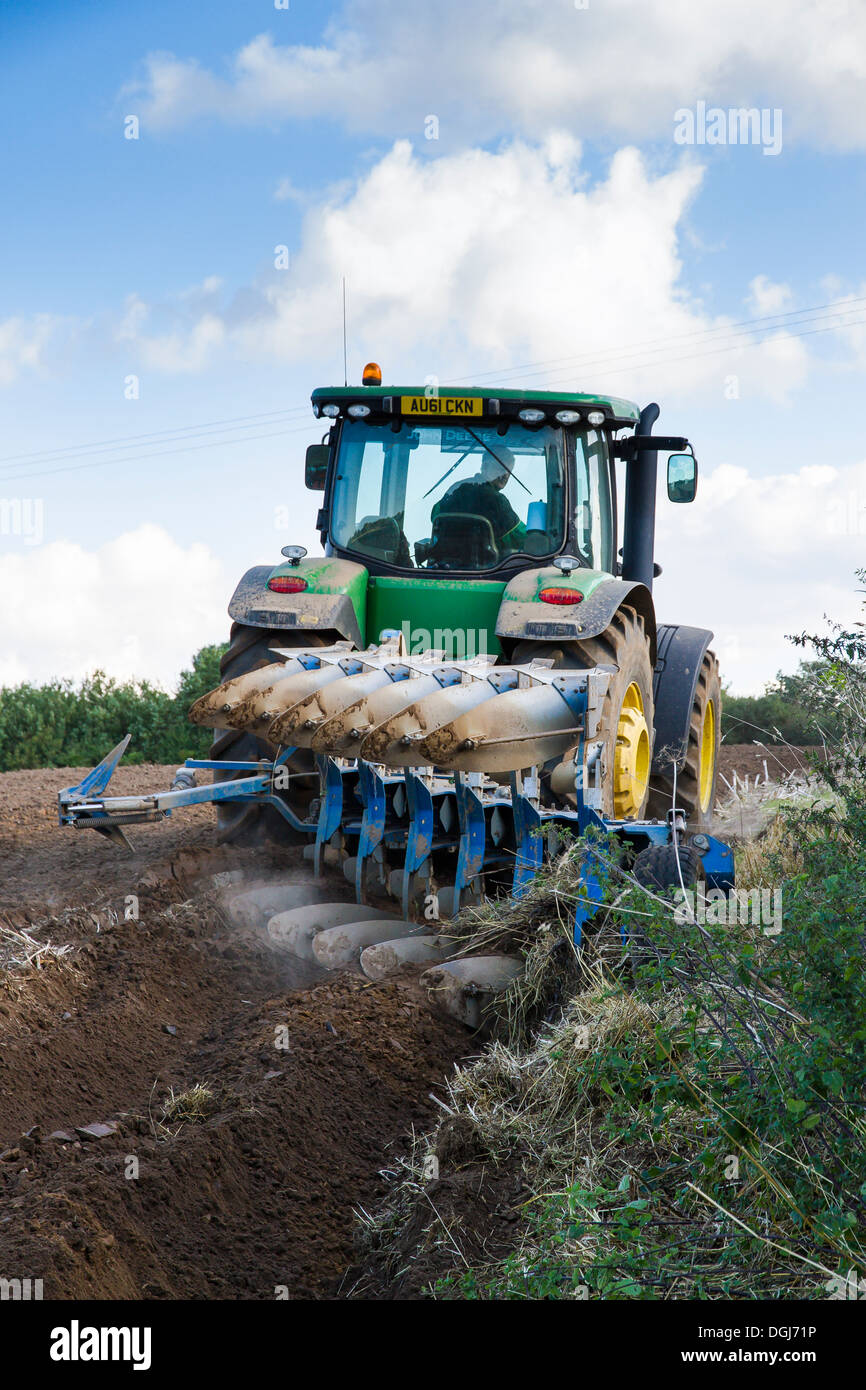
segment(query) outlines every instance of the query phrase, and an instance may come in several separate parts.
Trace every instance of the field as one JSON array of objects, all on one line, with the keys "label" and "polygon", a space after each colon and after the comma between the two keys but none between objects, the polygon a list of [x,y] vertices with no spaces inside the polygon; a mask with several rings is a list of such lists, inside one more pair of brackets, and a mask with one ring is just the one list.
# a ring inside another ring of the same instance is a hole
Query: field
[{"label": "field", "polygon": [[[472,1043],[467,1033],[433,1014],[412,979],[373,987],[358,974],[302,978],[302,967],[272,949],[261,925],[233,926],[209,875],[238,867],[236,859],[212,847],[212,811],[197,809],[164,825],[138,827],[131,859],[92,835],[59,830],[52,815],[55,791],[80,777],[82,769],[5,773],[0,780],[0,846],[5,868],[0,921],[0,1161],[0,1270],[44,1280],[45,1298],[273,1298],[281,1285],[295,1297],[335,1297],[352,1260],[355,1205],[375,1202],[389,1150],[436,1110],[429,1095]],[[251,883],[275,875],[291,882],[307,870],[299,854],[286,861],[243,859]],[[174,769],[146,766],[119,771],[114,784],[120,794],[168,783]],[[199,1085],[208,1091],[201,1117],[164,1116],[164,1102]],[[98,1140],[77,1131],[95,1123],[114,1126]],[[123,919],[125,899],[137,895],[139,920]],[[275,1047],[276,1029],[287,1029],[288,1051]],[[129,1177],[131,1156],[138,1159],[138,1178]],[[349,896],[341,881],[328,896]],[[20,965],[42,948],[39,964]]]},{"label": "field", "polygon": [[[0,1263],[5,1275],[43,1279],[46,1298],[274,1298],[277,1289],[292,1297],[415,1296],[423,1277],[388,1279],[359,1265],[358,1212],[372,1210],[385,1194],[383,1173],[437,1114],[455,1063],[479,1050],[473,1036],[432,1011],[409,966],[397,980],[374,986],[352,970],[331,976],[279,953],[266,934],[264,921],[232,921],[232,887],[214,876],[243,872],[245,883],[314,883],[299,850],[257,855],[214,847],[211,810],[198,807],[161,825],[133,827],[135,852],[130,858],[95,836],[56,826],[55,792],[80,778],[83,768],[0,775],[0,849],[4,865],[0,918]],[[507,1175],[487,1172],[469,1189],[456,1180],[442,1195],[452,1216],[467,1215],[492,1250],[507,1243],[524,1194]],[[118,770],[112,790],[130,793],[169,784],[174,769],[150,765]],[[764,752],[747,745],[724,750],[722,772],[729,781],[762,775]],[[349,899],[342,878],[329,882],[326,897]]]}]

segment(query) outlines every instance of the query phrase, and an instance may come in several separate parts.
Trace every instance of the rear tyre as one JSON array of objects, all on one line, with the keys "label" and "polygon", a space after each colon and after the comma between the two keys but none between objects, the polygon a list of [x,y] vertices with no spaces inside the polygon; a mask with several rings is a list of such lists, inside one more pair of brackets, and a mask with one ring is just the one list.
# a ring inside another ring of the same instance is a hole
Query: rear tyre
[{"label": "rear tyre", "polygon": [[721,722],[721,689],[718,660],[711,651],[704,656],[698,678],[690,719],[687,750],[684,765],[677,773],[675,797],[673,772],[652,775],[647,813],[654,818],[664,819],[675,803],[685,811],[688,828],[693,832],[703,832],[711,828],[717,791]]},{"label": "rear tyre", "polygon": [[[272,806],[241,802],[217,804],[217,839],[220,844],[232,843],[248,847],[262,846],[268,843],[296,844],[306,840]],[[233,622],[229,647],[220,662],[221,681],[226,681],[279,660],[270,654],[269,647],[309,646],[324,645],[324,638],[308,634],[302,644],[292,632],[262,629]],[[213,760],[238,760],[251,761],[274,758],[278,751],[273,745],[246,732],[232,729],[215,729],[209,757]],[[309,774],[292,780],[291,805],[294,812],[303,816],[318,788],[314,757],[308,750],[298,750],[288,761],[291,773]],[[251,774],[228,770],[214,773],[214,782],[237,779]]]},{"label": "rear tyre", "polygon": [[[558,644],[527,642],[517,643],[511,659],[516,664],[538,658],[553,659],[556,666],[565,669],[585,669],[604,664],[616,667],[604,700],[596,739],[603,741],[602,814],[616,820],[639,820],[645,813],[648,795],[654,721],[650,652],[643,618],[630,605],[618,609],[607,629],[599,636],[580,642]],[[554,803],[575,804],[573,752],[545,775],[545,784]]]}]

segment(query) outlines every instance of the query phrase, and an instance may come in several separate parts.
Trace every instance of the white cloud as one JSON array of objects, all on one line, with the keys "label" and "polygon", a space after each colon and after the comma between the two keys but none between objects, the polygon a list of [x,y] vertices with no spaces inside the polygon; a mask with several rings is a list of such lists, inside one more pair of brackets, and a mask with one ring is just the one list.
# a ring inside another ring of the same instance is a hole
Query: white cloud
[{"label": "white cloud", "polygon": [[123,314],[116,327],[114,336],[119,341],[125,342],[134,340],[140,337],[150,312],[149,307],[138,295],[133,293],[127,296]]},{"label": "white cloud", "polygon": [[22,371],[38,369],[42,364],[42,356],[45,348],[54,337],[61,323],[60,318],[47,314],[40,314],[28,319],[13,317],[0,322],[0,386],[8,386],[16,380]]},{"label": "white cloud", "polygon": [[702,477],[694,506],[659,506],[657,556],[664,569],[655,594],[661,621],[690,623],[714,629],[724,679],[738,693],[756,693],[777,669],[792,670],[803,654],[785,640],[786,634],[826,632],[825,616],[848,625],[862,618],[862,601],[854,571],[862,565],[866,520],[866,461],[839,468],[818,462],[791,473],[756,476],[745,467],[727,464]]},{"label": "white cloud", "polygon": [[793,298],[791,288],[788,284],[772,282],[767,276],[762,274],[753,278],[749,285],[748,307],[753,316],[767,317],[781,314],[788,310]]},{"label": "white cloud", "polygon": [[210,361],[215,351],[221,347],[225,339],[225,324],[216,314],[205,314],[197,320],[189,331],[180,330],[141,339],[142,359],[145,366],[161,371],[179,373],[201,371]]},{"label": "white cloud", "polygon": [[396,127],[419,132],[428,113],[439,116],[442,135],[479,142],[512,130],[537,137],[552,125],[565,125],[582,136],[613,134],[618,140],[670,135],[674,111],[702,99],[713,105],[782,108],[787,138],[846,148],[863,147],[862,86],[866,72],[866,8],[845,0],[731,0],[713,13],[691,0],[611,0],[578,8],[572,0],[483,0],[442,0],[436,5],[407,5],[400,0],[347,0],[317,46],[278,44],[267,34],[258,35],[236,53],[225,77],[167,52],[148,56],[145,81],[125,89],[137,96],[146,124],[159,129],[203,117],[240,122],[270,122],[282,118],[337,118],[354,131],[392,133]]},{"label": "white cloud", "polygon": [[633,147],[616,152],[606,176],[591,184],[581,166],[580,145],[562,131],[535,145],[516,140],[493,153],[476,148],[427,160],[401,140],[348,189],[341,188],[308,209],[289,271],[272,272],[221,314],[213,298],[199,319],[190,314],[167,332],[148,335],[139,305],[127,310],[126,325],[138,333],[146,363],[174,370],[196,370],[224,343],[248,362],[264,357],[290,362],[333,361],[341,338],[340,277],[347,276],[352,360],[384,359],[385,370],[446,378],[506,370],[516,363],[544,364],[521,373],[521,384],[606,390],[622,395],[694,390],[707,385],[718,395],[725,373],[737,372],[749,394],[782,398],[803,381],[808,360],[803,343],[782,332],[760,346],[738,329],[733,350],[719,354],[731,320],[707,315],[681,284],[680,229],[687,207],[701,184],[702,170],[688,159],[666,174],[653,173]]},{"label": "white cloud", "polygon": [[280,202],[291,202],[302,204],[307,201],[307,195],[296,187],[290,177],[283,177],[278,183],[273,194],[274,200]]},{"label": "white cloud", "polygon": [[216,557],[200,542],[183,548],[158,526],[146,523],[92,551],[70,541],[56,541],[32,549],[0,555],[0,592],[18,597],[0,610],[0,685],[62,677],[78,679],[98,668],[117,678],[143,677],[169,688],[200,646],[226,639],[225,603],[232,584]]},{"label": "white cloud", "polygon": [[[205,368],[226,339],[226,328],[218,310],[223,281],[219,276],[211,276],[175,296],[171,303],[154,307],[148,304],[135,292],[127,296],[123,314],[114,331],[114,337],[119,342],[136,345],[142,365],[156,370],[177,373],[197,372]],[[148,327],[155,317],[161,326],[149,331]]]}]

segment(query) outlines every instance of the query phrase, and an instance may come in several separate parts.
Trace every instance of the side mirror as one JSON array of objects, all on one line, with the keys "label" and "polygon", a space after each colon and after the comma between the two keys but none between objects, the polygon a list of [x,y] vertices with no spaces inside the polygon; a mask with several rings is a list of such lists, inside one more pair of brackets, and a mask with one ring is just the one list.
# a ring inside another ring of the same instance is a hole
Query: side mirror
[{"label": "side mirror", "polygon": [[305,462],[305,484],[307,489],[318,491],[324,491],[329,455],[329,446],[325,444],[312,444],[307,447]]},{"label": "side mirror", "polygon": [[667,489],[669,500],[675,503],[691,503],[696,496],[698,470],[696,458],[691,454],[679,453],[669,455],[667,466]]}]

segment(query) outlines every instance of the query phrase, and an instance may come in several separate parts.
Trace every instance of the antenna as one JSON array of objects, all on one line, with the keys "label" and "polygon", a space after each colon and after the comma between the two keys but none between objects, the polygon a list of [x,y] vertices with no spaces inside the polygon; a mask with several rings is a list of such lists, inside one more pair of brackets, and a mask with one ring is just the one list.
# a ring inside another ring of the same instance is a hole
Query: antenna
[{"label": "antenna", "polygon": [[343,328],[343,346],[344,368],[344,385],[348,386],[347,357],[347,317],[346,294],[346,277],[342,276],[342,283]]}]

